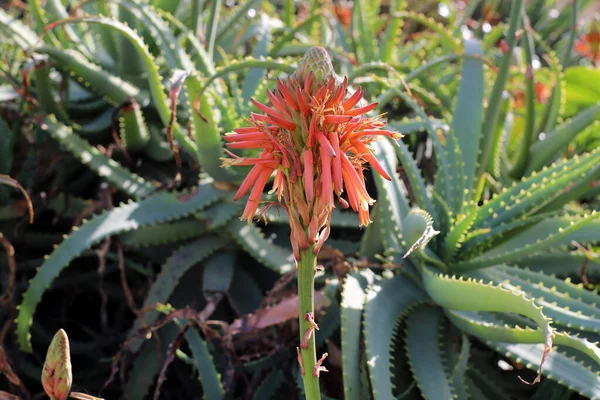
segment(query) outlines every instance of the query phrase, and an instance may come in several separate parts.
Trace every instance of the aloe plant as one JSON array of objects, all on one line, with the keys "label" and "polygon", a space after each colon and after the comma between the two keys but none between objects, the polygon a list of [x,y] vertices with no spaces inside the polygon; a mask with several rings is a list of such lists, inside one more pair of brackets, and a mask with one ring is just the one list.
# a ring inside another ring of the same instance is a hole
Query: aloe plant
[{"label": "aloe plant", "polygon": [[[548,272],[539,256],[575,258],[578,252],[570,246],[573,241],[585,245],[597,243],[600,231],[600,216],[594,209],[569,211],[563,207],[573,199],[573,188],[583,188],[577,193],[590,192],[591,183],[599,178],[599,152],[595,150],[544,166],[567,143],[553,137],[531,147],[555,148],[551,153],[535,152],[529,162],[529,174],[488,197],[483,190],[487,173],[480,163],[487,160],[486,138],[492,133],[498,117],[493,111],[493,97],[505,86],[500,72],[485,111],[484,71],[481,61],[465,60],[449,131],[441,139],[430,122],[425,121],[438,167],[431,191],[403,142],[374,144],[388,169],[395,170],[400,161],[415,202],[411,202],[403,180],[396,179],[391,182],[375,179],[379,192],[376,225],[364,236],[380,235],[382,244],[372,240],[363,242],[362,253],[371,256],[381,253],[393,264],[400,263],[401,271],[387,280],[365,272],[349,275],[342,297],[342,339],[346,398],[363,398],[366,390],[375,398],[392,398],[400,395],[404,398],[466,398],[477,395],[487,399],[495,385],[479,378],[482,369],[492,371],[494,367],[473,356],[474,343],[482,343],[530,369],[539,371],[530,381],[537,384],[543,375],[584,395],[594,398],[600,396],[600,349],[596,343],[600,322],[597,316],[597,294],[569,280],[578,278],[579,267],[569,269],[568,262]],[[425,110],[399,89],[391,88],[417,115],[425,116]],[[481,51],[477,41],[467,41],[464,48],[476,55]],[[559,128],[573,135],[581,131],[573,121],[570,127]],[[370,385],[363,379],[362,359],[366,360]],[[491,158],[503,153],[502,147],[494,147]],[[513,2],[514,16],[518,18],[519,2]],[[355,326],[362,322],[363,334],[357,335]],[[362,335],[365,343],[362,351],[359,340]],[[546,161],[537,163],[536,156]]]}]

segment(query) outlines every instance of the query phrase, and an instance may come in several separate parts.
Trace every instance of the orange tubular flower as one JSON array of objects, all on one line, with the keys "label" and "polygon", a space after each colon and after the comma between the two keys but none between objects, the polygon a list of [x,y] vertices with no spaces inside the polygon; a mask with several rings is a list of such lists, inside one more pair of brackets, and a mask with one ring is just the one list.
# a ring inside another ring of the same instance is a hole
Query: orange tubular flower
[{"label": "orange tubular flower", "polygon": [[[374,201],[367,192],[363,173],[364,164],[368,163],[386,179],[391,179],[366,145],[380,136],[401,137],[398,133],[382,129],[386,123],[379,117],[366,117],[364,114],[374,109],[378,103],[357,107],[364,93],[360,88],[347,98],[348,91],[346,78],[341,82],[337,79],[326,50],[319,47],[312,47],[300,62],[297,71],[284,82],[277,80],[277,90],[268,93],[270,106],[251,100],[263,114],[252,113],[248,121],[249,127],[234,129],[234,133],[226,134],[225,139],[230,149],[263,149],[258,158],[241,158],[228,151],[233,158],[224,160],[224,166],[254,165],[235,196],[236,200],[251,192],[241,219],[250,221],[257,215],[262,192],[272,174],[276,173],[272,190],[277,193],[279,202],[288,214],[291,228],[291,240],[296,260],[300,259],[301,251],[313,246],[315,255],[328,237],[331,214],[334,206],[334,193],[343,207],[350,207],[359,214],[360,226],[370,224],[369,207]],[[346,192],[347,200],[341,195]]]},{"label": "orange tubular flower", "polygon": [[597,66],[600,65],[600,31],[596,25],[587,34],[581,35],[580,39],[576,41],[575,46],[575,51],[585,58],[588,58],[591,62]]}]

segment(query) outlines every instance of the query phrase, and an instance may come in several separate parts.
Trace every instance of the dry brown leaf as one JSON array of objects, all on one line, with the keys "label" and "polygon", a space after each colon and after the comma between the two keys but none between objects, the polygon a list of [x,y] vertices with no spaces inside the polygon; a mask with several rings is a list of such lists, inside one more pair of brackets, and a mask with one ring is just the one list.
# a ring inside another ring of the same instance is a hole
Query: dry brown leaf
[{"label": "dry brown leaf", "polygon": [[[232,335],[262,329],[271,326],[280,324],[294,318],[298,318],[298,298],[297,295],[283,300],[277,304],[268,308],[262,309],[253,314],[250,314],[236,320],[229,326],[228,333]],[[322,292],[315,292],[315,311],[329,306],[330,301]]]}]

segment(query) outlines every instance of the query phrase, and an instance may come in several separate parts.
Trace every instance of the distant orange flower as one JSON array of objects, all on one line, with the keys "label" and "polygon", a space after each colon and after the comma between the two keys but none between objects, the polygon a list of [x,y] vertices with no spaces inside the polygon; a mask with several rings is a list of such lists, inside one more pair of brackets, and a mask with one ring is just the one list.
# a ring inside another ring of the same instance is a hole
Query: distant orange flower
[{"label": "distant orange flower", "polygon": [[600,32],[597,27],[593,27],[589,33],[580,36],[580,39],[576,41],[575,46],[575,51],[584,57],[589,59],[593,63],[597,65],[600,64]]},{"label": "distant orange flower", "polygon": [[344,1],[342,2],[336,2],[334,5],[334,10],[337,17],[340,22],[343,26],[350,26],[352,18],[352,12],[353,2]]},{"label": "distant orange flower", "polygon": [[[536,97],[534,98],[537,102],[542,104],[549,98],[550,94],[548,87],[544,84],[540,82],[535,82],[534,87]],[[523,91],[515,91],[514,94],[515,104],[514,102],[516,108],[520,108],[525,107],[525,95]]]},{"label": "distant orange flower", "polygon": [[[379,117],[367,117],[363,115],[374,109],[377,103],[355,108],[363,96],[361,87],[347,99],[347,78],[340,82],[336,79],[329,57],[324,48],[314,47],[305,54],[295,73],[284,82],[277,80],[277,90],[267,92],[270,106],[251,100],[263,114],[251,113],[247,127],[234,129],[234,133],[225,135],[225,139],[230,149],[263,149],[257,158],[239,157],[227,150],[232,158],[223,160],[226,166],[253,166],[234,197],[236,201],[250,191],[249,197],[241,219],[250,221],[257,215],[262,193],[271,175],[275,173],[272,191],[277,193],[278,202],[288,214],[291,228],[291,241],[296,259],[300,259],[300,251],[313,246],[316,254],[329,235],[331,212],[334,207],[334,193],[344,208],[350,207],[358,213],[361,226],[370,224],[369,207],[375,202],[366,191],[362,165],[368,163],[386,179],[391,179],[366,145],[378,136],[402,137],[398,133],[382,129],[386,123]],[[345,190],[348,200],[341,196]]]}]

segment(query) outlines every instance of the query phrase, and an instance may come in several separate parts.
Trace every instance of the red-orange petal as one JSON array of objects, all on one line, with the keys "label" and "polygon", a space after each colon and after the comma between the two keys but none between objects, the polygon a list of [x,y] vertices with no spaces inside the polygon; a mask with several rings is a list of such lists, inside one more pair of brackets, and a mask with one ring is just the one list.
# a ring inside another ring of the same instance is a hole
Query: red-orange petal
[{"label": "red-orange petal", "polygon": [[304,189],[307,202],[312,202],[314,197],[314,188],[313,165],[314,162],[312,150],[305,149],[302,154],[304,166],[303,181],[304,179]]},{"label": "red-orange petal", "polygon": [[327,209],[332,209],[334,205],[333,198],[333,189],[331,173],[331,159],[326,152],[326,151],[322,145],[320,148],[320,156],[321,166],[320,170],[321,192],[320,196],[323,196],[322,200],[324,205]]},{"label": "red-orange petal", "polygon": [[249,198],[242,215],[242,220],[249,220],[249,221],[253,218],[260,203],[260,199],[265,186],[267,182],[273,171],[273,169],[268,168],[261,166],[256,166],[261,168],[258,174],[258,176],[251,191]]},{"label": "red-orange petal", "polygon": [[351,141],[356,151],[356,153],[369,162],[369,163],[383,178],[387,180],[391,180],[391,178],[378,161],[376,157],[372,154],[369,148],[363,143],[358,140]]},{"label": "red-orange petal", "polygon": [[352,120],[352,116],[346,115],[325,115],[324,118],[324,122],[330,124],[339,124],[348,122]]},{"label": "red-orange petal", "polygon": [[262,140],[253,140],[251,141],[245,141],[228,143],[227,146],[230,148],[238,149],[245,148],[264,148],[265,146],[266,141]]},{"label": "red-orange petal", "polygon": [[237,142],[251,140],[269,140],[269,137],[263,132],[252,132],[248,133],[227,134],[222,138],[228,142]]},{"label": "red-orange petal", "polygon": [[286,107],[285,99],[279,97],[274,93],[269,90],[267,90],[267,96],[273,105],[276,110],[280,113],[286,118],[291,118],[291,114],[289,112]]},{"label": "red-orange petal", "polygon": [[278,111],[259,102],[254,99],[251,99],[252,104],[259,109],[264,112],[268,115],[272,117],[275,117],[279,118],[284,119],[284,115],[283,117]]},{"label": "red-orange petal", "polygon": [[334,149],[329,141],[323,132],[319,131],[317,131],[315,136],[317,140],[321,146],[321,148],[325,150],[326,154],[330,157],[336,157],[336,154]]},{"label": "red-orange petal", "polygon": [[336,156],[332,161],[332,177],[335,191],[339,196],[343,190],[343,178],[341,164],[341,155],[339,141],[339,137],[335,131],[328,132],[328,139],[331,144],[333,149]]},{"label": "red-orange petal", "polygon": [[254,184],[258,177],[264,167],[260,165],[256,165],[256,166],[252,168],[238,189],[233,199],[234,201],[238,200],[246,194]]},{"label": "red-orange petal", "polygon": [[296,125],[292,122],[284,119],[284,118],[273,115],[264,115],[253,113],[251,113],[251,117],[255,120],[270,123],[278,126],[285,129],[292,131],[296,129]]},{"label": "red-orange petal", "polygon": [[343,103],[342,106],[344,110],[348,110],[355,106],[361,99],[363,95],[363,89],[359,87],[350,98]]},{"label": "red-orange petal", "polygon": [[373,130],[366,130],[355,132],[350,135],[350,140],[359,139],[366,136],[386,136],[391,137],[395,139],[398,139],[403,136],[397,132],[386,130],[381,130],[375,129]]},{"label": "red-orange petal", "polygon": [[299,109],[296,99],[294,99],[292,95],[284,83],[279,79],[277,79],[277,85],[279,89],[279,90],[287,102],[287,105],[291,107],[294,111],[298,111]]},{"label": "red-orange petal", "polygon": [[299,86],[297,87],[296,88],[296,95],[298,99],[299,108],[301,113],[304,117],[308,116],[310,110],[306,100],[304,97],[302,92]]},{"label": "red-orange petal", "polygon": [[354,109],[346,110],[344,114],[344,115],[348,115],[355,116],[361,115],[373,110],[374,109],[378,106],[378,103],[373,103],[366,106]]},{"label": "red-orange petal", "polygon": [[252,127],[248,127],[236,128],[232,129],[235,130],[233,131],[239,134],[247,133],[260,132],[260,131],[257,127],[253,126]]},{"label": "red-orange petal", "polygon": [[333,105],[338,104],[342,101],[345,96],[347,92],[347,88],[348,80],[345,76],[342,85],[336,89],[335,93],[331,96],[330,100],[328,101],[326,105],[326,109],[330,109]]}]

